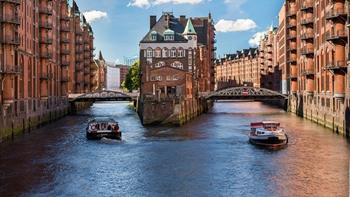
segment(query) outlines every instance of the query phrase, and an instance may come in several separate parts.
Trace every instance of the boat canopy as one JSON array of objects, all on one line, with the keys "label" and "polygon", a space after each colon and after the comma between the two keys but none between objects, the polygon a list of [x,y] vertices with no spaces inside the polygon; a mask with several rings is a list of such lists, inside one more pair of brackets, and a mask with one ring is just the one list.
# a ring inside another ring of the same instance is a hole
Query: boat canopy
[{"label": "boat canopy", "polygon": [[251,128],[260,128],[265,127],[263,128],[279,127],[280,125],[280,123],[275,121],[263,121],[261,122],[252,122],[251,124]]}]

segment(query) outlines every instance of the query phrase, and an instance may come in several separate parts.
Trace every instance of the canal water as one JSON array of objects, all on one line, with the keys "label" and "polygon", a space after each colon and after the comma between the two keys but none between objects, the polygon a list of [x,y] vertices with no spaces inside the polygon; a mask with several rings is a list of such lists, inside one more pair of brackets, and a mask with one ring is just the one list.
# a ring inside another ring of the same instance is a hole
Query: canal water
[{"label": "canal water", "polygon": [[[293,197],[306,196],[337,196],[344,197],[349,195],[349,163],[350,143],[345,139],[314,123],[257,102],[217,102],[210,113],[203,115],[181,128],[157,127],[143,127],[134,111],[125,103],[96,103],[90,108],[76,115],[66,117],[18,138],[13,142],[0,143],[0,196],[168,196],[268,196],[289,196]],[[258,148],[249,144],[247,136],[250,122],[261,120],[278,120],[287,129],[290,139],[290,144],[285,150],[273,151]],[[85,137],[85,129],[88,119],[97,116],[109,116],[118,120],[123,132],[123,140],[119,142],[114,140],[88,141]]]}]

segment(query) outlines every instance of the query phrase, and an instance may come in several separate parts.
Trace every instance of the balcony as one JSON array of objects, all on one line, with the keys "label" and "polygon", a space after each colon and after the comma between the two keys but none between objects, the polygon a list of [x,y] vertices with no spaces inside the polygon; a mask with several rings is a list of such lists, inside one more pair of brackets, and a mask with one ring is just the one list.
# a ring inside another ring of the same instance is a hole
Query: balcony
[{"label": "balcony", "polygon": [[40,55],[41,58],[46,59],[51,59],[52,57],[52,53],[46,52],[42,52]]},{"label": "balcony", "polygon": [[336,70],[345,71],[346,73],[347,69],[347,66],[345,61],[336,61],[334,62],[328,63],[326,67],[327,70],[335,71]]},{"label": "balcony", "polygon": [[69,80],[70,79],[66,76],[61,76],[61,82],[63,83],[67,83]]},{"label": "balcony", "polygon": [[301,6],[300,10],[303,11],[312,11],[313,9],[313,2],[304,2]]},{"label": "balcony", "polygon": [[61,54],[64,55],[69,55],[70,54],[70,50],[68,49],[61,49]]},{"label": "balcony", "polygon": [[305,26],[309,25],[313,25],[314,23],[314,19],[310,17],[302,19],[300,24]]},{"label": "balcony", "polygon": [[53,39],[51,38],[45,37],[41,37],[40,40],[41,45],[42,44],[46,44],[51,45],[53,43]]},{"label": "balcony", "polygon": [[18,45],[20,44],[19,37],[17,36],[9,36],[5,35],[5,36],[0,38],[2,43],[4,44],[11,45]]},{"label": "balcony", "polygon": [[316,73],[313,72],[315,71],[311,69],[307,69],[303,71],[302,70],[302,75],[307,76],[312,76]]},{"label": "balcony", "polygon": [[212,50],[212,51],[216,51],[217,49],[217,47],[213,47]]},{"label": "balcony", "polygon": [[62,60],[61,62],[61,66],[64,67],[69,66],[69,61],[65,60]]},{"label": "balcony", "polygon": [[83,43],[83,41],[81,40],[76,40],[75,44],[78,45],[82,45]]},{"label": "balcony", "polygon": [[16,65],[5,65],[7,66],[3,65],[0,65],[0,74],[15,75],[17,75],[21,73],[21,71],[20,66]]},{"label": "balcony", "polygon": [[5,23],[17,25],[21,25],[20,24],[19,16],[17,15],[8,15],[4,14],[1,18],[0,21],[1,19],[1,23]]},{"label": "balcony", "polygon": [[20,5],[20,0],[0,0],[0,2],[8,3],[17,4],[15,5]]},{"label": "balcony", "polygon": [[46,7],[40,7],[39,9],[39,13],[42,14],[48,15],[52,15],[53,11],[52,12],[52,8]]},{"label": "balcony", "polygon": [[295,57],[287,57],[287,63],[292,64],[296,64],[297,62],[297,58]]},{"label": "balcony", "polygon": [[69,26],[63,25],[62,25],[60,29],[61,32],[70,32],[70,30]]},{"label": "balcony", "polygon": [[340,19],[346,21],[347,14],[345,8],[336,8],[338,9],[333,8],[329,10],[326,14],[326,19],[329,20],[333,20]]},{"label": "balcony", "polygon": [[307,41],[310,40],[312,41],[314,37],[314,34],[312,33],[301,33],[300,39],[303,40]]},{"label": "balcony", "polygon": [[61,43],[65,44],[70,43],[70,40],[67,38],[61,38],[60,42],[61,40]]},{"label": "balcony", "polygon": [[59,18],[63,21],[69,21],[70,19],[70,17],[68,16],[61,16],[61,18]]},{"label": "balcony", "polygon": [[41,22],[40,24],[40,28],[48,29],[52,29],[53,27],[52,23],[46,22]]},{"label": "balcony", "polygon": [[297,38],[296,34],[292,34],[291,33],[287,34],[287,39],[290,40],[295,40]]},{"label": "balcony", "polygon": [[292,17],[296,16],[297,10],[296,9],[292,9],[287,12],[287,17]]},{"label": "balcony", "polygon": [[301,55],[310,56],[310,55],[314,55],[314,49],[312,48],[303,48],[305,49],[301,49],[300,53],[301,51]]},{"label": "balcony", "polygon": [[326,32],[326,40],[331,42],[336,43],[345,44],[347,41],[347,35],[345,31],[346,30],[336,30],[334,29],[331,31]]},{"label": "balcony", "polygon": [[289,22],[287,26],[287,28],[296,28],[297,25],[296,22]]}]

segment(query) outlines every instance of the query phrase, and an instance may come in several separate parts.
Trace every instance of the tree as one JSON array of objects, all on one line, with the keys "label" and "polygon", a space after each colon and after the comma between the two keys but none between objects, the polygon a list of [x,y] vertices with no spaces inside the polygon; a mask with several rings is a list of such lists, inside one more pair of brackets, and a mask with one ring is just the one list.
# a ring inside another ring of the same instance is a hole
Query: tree
[{"label": "tree", "polygon": [[132,65],[127,74],[126,77],[125,81],[122,83],[122,87],[123,89],[127,89],[130,93],[133,90],[137,90],[140,86],[140,66],[138,61]]}]

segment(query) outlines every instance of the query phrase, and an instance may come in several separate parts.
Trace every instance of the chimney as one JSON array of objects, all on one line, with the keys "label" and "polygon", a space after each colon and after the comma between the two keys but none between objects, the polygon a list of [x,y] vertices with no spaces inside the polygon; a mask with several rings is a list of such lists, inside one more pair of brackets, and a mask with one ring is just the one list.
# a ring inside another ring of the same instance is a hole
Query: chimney
[{"label": "chimney", "polygon": [[181,25],[186,26],[187,22],[186,17],[185,15],[181,15],[180,18],[179,22],[180,20],[180,24],[183,24]]},{"label": "chimney", "polygon": [[151,15],[150,18],[150,29],[152,29],[156,23],[157,21],[157,16],[153,15]]}]

